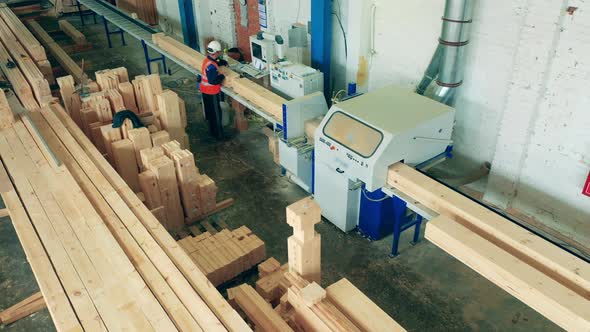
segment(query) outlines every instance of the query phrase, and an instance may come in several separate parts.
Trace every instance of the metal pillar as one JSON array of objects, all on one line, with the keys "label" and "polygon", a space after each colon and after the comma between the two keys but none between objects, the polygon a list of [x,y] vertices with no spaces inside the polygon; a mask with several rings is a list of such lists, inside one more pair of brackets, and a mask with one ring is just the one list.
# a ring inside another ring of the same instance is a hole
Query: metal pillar
[{"label": "metal pillar", "polygon": [[112,34],[120,34],[123,47],[124,46],[126,46],[126,43],[123,30],[119,28],[118,30],[114,31],[110,31],[108,24],[108,22],[104,16],[102,16],[102,18],[105,30],[106,35],[108,42],[109,48],[112,48],[112,44],[111,37]]},{"label": "metal pillar", "polygon": [[179,6],[181,23],[184,40],[184,43],[195,50],[200,51],[198,34],[194,12],[193,1],[191,0],[178,0]]},{"label": "metal pillar", "polygon": [[82,26],[85,26],[85,23],[84,16],[88,16],[92,15],[93,17],[94,24],[98,23],[97,22],[96,17],[96,13],[90,10],[86,11],[86,12],[81,9],[81,5],[79,1],[77,0],[76,1],[76,3]]},{"label": "metal pillar", "polygon": [[164,73],[168,73],[169,74],[166,62],[166,58],[163,54],[159,57],[155,58],[150,58],[148,46],[143,39],[141,41],[144,52],[147,68],[147,70],[150,75],[152,74],[151,67],[151,63],[154,62],[158,61],[162,61],[162,64]]},{"label": "metal pillar", "polygon": [[331,100],[331,57],[332,35],[332,0],[311,0],[311,55],[312,67],[321,71],[324,75],[324,94],[329,104]]},{"label": "metal pillar", "polygon": [[423,219],[423,217],[417,214],[412,213],[412,214],[408,216],[406,215],[407,207],[407,203],[401,199],[396,196],[393,196],[394,212],[394,222],[393,241],[392,248],[391,257],[396,257],[398,254],[399,244],[399,240],[402,232],[414,226],[413,245],[419,241],[420,230]]}]

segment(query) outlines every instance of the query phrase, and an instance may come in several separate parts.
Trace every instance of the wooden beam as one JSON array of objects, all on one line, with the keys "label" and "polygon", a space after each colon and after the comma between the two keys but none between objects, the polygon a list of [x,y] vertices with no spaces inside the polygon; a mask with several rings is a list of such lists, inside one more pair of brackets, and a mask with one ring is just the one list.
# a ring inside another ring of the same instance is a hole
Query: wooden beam
[{"label": "wooden beam", "polygon": [[0,16],[9,27],[34,60],[36,62],[44,60],[48,60],[44,49],[39,42],[31,33],[22,23],[18,17],[14,14],[10,8],[8,8],[4,3],[0,5]]},{"label": "wooden beam", "polygon": [[39,40],[48,50],[52,55],[60,64],[67,73],[71,75],[75,79],[76,83],[81,83],[85,79],[85,75],[81,68],[49,35],[36,21],[32,20],[27,20],[26,24],[27,24],[31,31],[36,35]]},{"label": "wooden beam", "polygon": [[342,279],[326,288],[327,295],[328,299],[356,325],[363,331],[374,332],[382,332],[407,331],[388,315],[372,301],[362,292],[346,279]]},{"label": "wooden beam", "polygon": [[29,297],[7,309],[3,310],[0,314],[0,324],[7,325],[17,321],[41,310],[47,307],[41,292],[37,292]]},{"label": "wooden beam", "polygon": [[230,300],[234,300],[237,304],[256,325],[256,329],[265,332],[270,332],[279,331],[286,332],[293,331],[263,298],[250,286],[246,284],[244,284],[228,290],[228,296]]},{"label": "wooden beam", "polygon": [[493,211],[452,190],[401,162],[389,167],[388,184],[392,186],[436,212],[458,222],[511,254],[563,284],[567,287],[589,299],[590,297],[590,265],[580,259],[506,219]]},{"label": "wooden beam", "polygon": [[300,275],[305,279],[310,281],[321,282],[321,236],[314,230],[314,225],[321,221],[321,210],[318,203],[309,197],[288,206],[286,210],[287,222],[293,229],[293,235],[288,238],[288,246],[289,270]]},{"label": "wooden beam", "polygon": [[573,331],[579,331],[590,330],[590,300],[572,291],[565,286],[496,245],[459,223],[445,216],[440,216],[428,222],[426,229],[426,238],[480,274],[566,330]]},{"label": "wooden beam", "polygon": [[60,29],[68,36],[78,45],[85,45],[88,43],[85,36],[73,26],[70,22],[65,19],[62,19],[58,21],[58,22]]},{"label": "wooden beam", "polygon": [[[273,118],[282,123],[282,107],[286,100],[254,82],[246,78],[240,78],[239,74],[226,67],[222,67],[221,72],[227,77],[223,85],[228,88],[234,89],[236,93],[258,106],[263,111]],[[163,33],[160,33],[152,35],[153,42],[160,47],[200,72],[205,56],[171,37],[167,36]]]}]

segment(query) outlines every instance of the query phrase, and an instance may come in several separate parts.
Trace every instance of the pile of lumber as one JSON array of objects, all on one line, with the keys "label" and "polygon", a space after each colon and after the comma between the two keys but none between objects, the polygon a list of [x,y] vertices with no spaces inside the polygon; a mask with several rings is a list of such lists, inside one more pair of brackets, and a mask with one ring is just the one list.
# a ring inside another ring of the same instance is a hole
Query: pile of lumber
[{"label": "pile of lumber", "polygon": [[190,256],[199,268],[206,274],[208,279],[216,286],[233,279],[241,273],[250,269],[265,259],[266,255],[266,247],[264,242],[254,234],[245,225],[232,231],[224,229],[214,234],[206,232],[196,236],[189,236],[177,242]]},{"label": "pile of lumber", "polygon": [[[58,79],[61,95],[66,109],[72,118],[134,191],[143,194],[145,204],[168,230],[176,231],[204,216],[211,214],[224,205],[216,202],[218,189],[213,179],[204,174],[200,174],[193,155],[188,149],[188,136],[185,131],[186,123],[186,111],[184,101],[172,90],[163,90],[159,75],[138,76],[130,82],[126,68],[122,67],[95,72],[96,82],[90,82],[87,86],[89,94],[82,97],[80,89],[76,90],[74,80],[70,75]],[[117,113],[128,109],[138,115],[146,127],[134,129],[130,120],[126,119],[121,128],[112,128],[112,117]]]},{"label": "pile of lumber", "polygon": [[48,74],[48,78],[52,80],[51,66],[48,61],[44,49],[35,38],[6,4],[0,4],[0,67],[2,71],[11,84],[13,89],[24,106],[28,109],[34,109],[42,105],[49,103],[52,99],[49,83],[44,73]]},{"label": "pile of lumber", "polygon": [[[256,290],[246,284],[227,290],[230,304],[243,313],[255,331],[336,331],[340,332],[369,331],[406,331],[374,303],[369,298],[345,278],[324,289],[320,285],[320,281],[309,280],[309,278],[319,278],[319,271],[315,271],[315,267],[319,268],[319,262],[314,264],[319,250],[301,250],[303,246],[290,245],[288,249],[289,263],[282,265],[273,257],[258,265],[259,279],[256,283]],[[300,241],[307,242],[320,237],[313,229],[318,218],[319,208],[313,200],[307,198],[287,207],[287,219],[294,229],[294,238]],[[301,275],[301,261],[314,269],[304,268],[307,278]]]},{"label": "pile of lumber", "polygon": [[0,156],[2,163],[0,169],[0,192],[58,331],[84,330],[199,331],[249,331],[248,327],[211,284],[203,273],[154,217],[58,103],[52,103],[41,110],[24,111],[11,93],[6,99],[14,113],[12,127],[0,130]]},{"label": "pile of lumber", "polygon": [[[237,94],[251,102],[252,104],[256,105],[279,123],[282,123],[282,108],[286,100],[247,78],[243,78],[237,73],[226,67],[222,67],[221,72],[227,77],[223,84],[226,88],[233,89]],[[171,37],[167,36],[163,33],[157,33],[152,36],[153,41],[156,45],[197,70],[201,71],[202,63],[205,58],[205,56]]]},{"label": "pile of lumber", "polygon": [[491,281],[563,328],[574,331],[590,330],[590,264],[554,245],[494,212],[428,177],[406,165],[399,163],[389,167],[388,184],[438,215],[426,225],[426,238]]},{"label": "pile of lumber", "polygon": [[136,14],[139,19],[149,24],[154,25],[158,24],[158,17],[156,4],[155,0],[118,0],[116,6],[132,14]]},{"label": "pile of lumber", "polygon": [[321,236],[314,230],[314,225],[321,221],[321,210],[319,204],[313,198],[309,197],[292,204],[286,208],[287,223],[293,228],[293,235],[288,238],[289,270],[298,274],[307,280],[321,283]]}]

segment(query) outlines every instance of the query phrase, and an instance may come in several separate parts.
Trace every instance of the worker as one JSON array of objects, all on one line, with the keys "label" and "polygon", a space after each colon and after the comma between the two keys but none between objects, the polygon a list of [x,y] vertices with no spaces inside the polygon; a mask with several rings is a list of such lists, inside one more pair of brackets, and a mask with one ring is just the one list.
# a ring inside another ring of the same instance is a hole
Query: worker
[{"label": "worker", "polygon": [[207,57],[202,64],[202,73],[200,77],[199,85],[203,100],[203,104],[205,117],[209,124],[210,134],[219,140],[223,138],[222,112],[220,104],[221,100],[221,85],[225,77],[219,70],[219,66],[227,66],[227,61],[220,58],[222,51],[221,44],[217,41],[211,41],[207,47]]}]

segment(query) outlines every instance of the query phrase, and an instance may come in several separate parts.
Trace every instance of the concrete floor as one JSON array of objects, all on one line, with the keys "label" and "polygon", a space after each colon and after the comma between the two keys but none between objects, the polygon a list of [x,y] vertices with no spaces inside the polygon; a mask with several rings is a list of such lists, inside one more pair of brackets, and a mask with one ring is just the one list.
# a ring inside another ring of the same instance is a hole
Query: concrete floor
[{"label": "concrete floor", "polygon": [[[322,236],[322,285],[327,286],[345,276],[409,331],[557,331],[558,327],[432,244],[425,240],[412,247],[409,243],[411,234],[402,237],[401,255],[396,258],[388,258],[391,247],[391,237],[371,243],[354,232],[346,235],[324,220],[316,228]],[[268,257],[272,256],[284,263],[287,259],[286,239],[292,230],[285,222],[285,207],[306,196],[305,192],[281,176],[267,149],[267,140],[260,130],[265,124],[258,118],[250,117],[250,131],[238,135],[228,128],[229,138],[221,143],[210,138],[200,110],[199,99],[195,92],[195,79],[177,66],[172,66],[173,76],[162,75],[163,85],[176,91],[186,100],[188,115],[188,128],[191,146],[201,171],[211,176],[220,188],[219,199],[235,197],[235,205],[213,217],[222,219],[232,227],[246,225],[266,242]],[[9,219],[0,219],[0,309],[10,306],[38,289]],[[94,50],[73,56],[79,61],[83,56],[91,65],[88,72],[121,66],[127,67],[131,76],[146,73],[145,64],[139,41],[127,36],[128,47],[121,47],[118,36],[113,36],[115,47],[108,50],[101,24],[87,26],[81,30],[94,45]],[[54,330],[49,313],[45,310],[2,329],[10,331]],[[56,30],[56,23],[50,19],[43,19],[43,25],[49,30]],[[251,273],[239,280],[252,283],[256,279]],[[70,20],[75,26],[80,27],[78,17],[72,16]]]}]

